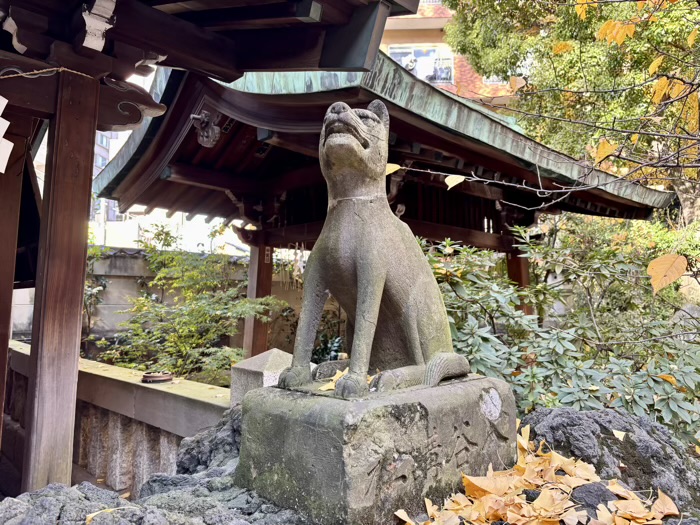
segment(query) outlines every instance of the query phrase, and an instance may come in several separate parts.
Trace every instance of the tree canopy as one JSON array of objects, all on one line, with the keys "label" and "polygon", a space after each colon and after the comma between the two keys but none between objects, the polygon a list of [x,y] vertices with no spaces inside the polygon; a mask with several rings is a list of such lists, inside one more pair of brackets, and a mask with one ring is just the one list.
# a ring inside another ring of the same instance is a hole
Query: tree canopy
[{"label": "tree canopy", "polygon": [[[447,29],[448,41],[456,51],[465,55],[480,74],[508,78],[517,94],[510,109],[517,115],[528,134],[550,146],[571,155],[578,161],[645,183],[672,185],[681,193],[688,193],[685,181],[696,180],[700,165],[698,143],[698,79],[700,72],[697,37],[700,24],[700,5],[691,0],[573,0],[569,1],[469,0],[444,0],[445,4],[456,12]],[[693,220],[693,210],[688,208],[686,219]],[[695,197],[683,206],[695,206]]]}]

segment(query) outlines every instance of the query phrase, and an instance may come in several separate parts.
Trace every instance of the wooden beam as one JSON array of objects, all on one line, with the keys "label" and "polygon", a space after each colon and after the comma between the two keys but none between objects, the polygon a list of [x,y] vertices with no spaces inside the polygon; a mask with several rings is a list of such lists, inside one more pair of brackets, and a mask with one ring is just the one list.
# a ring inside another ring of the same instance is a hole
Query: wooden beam
[{"label": "wooden beam", "polygon": [[300,224],[284,227],[263,230],[264,239],[266,244],[277,247],[288,248],[290,244],[299,243],[312,243],[317,240],[321,232],[323,225],[323,221],[319,221],[311,223]]},{"label": "wooden beam", "polygon": [[[463,181],[450,189],[451,192],[463,193],[488,200],[496,201],[500,201],[504,199],[504,191],[498,187],[470,181]],[[406,174],[406,180],[414,182],[418,184],[440,188],[448,192],[447,186],[441,175],[439,180],[431,180],[430,174],[426,173],[416,174],[411,174],[409,169],[409,173]]]},{"label": "wooden beam", "polygon": [[[20,114],[40,118],[49,118],[54,114],[56,107],[56,98],[58,79],[56,75],[45,76],[4,78],[2,82],[2,94],[8,101],[8,108]],[[5,51],[0,51],[0,68],[6,71],[2,76],[10,76],[15,74],[26,73],[45,69],[50,66],[43,62]]]},{"label": "wooden beam", "polygon": [[318,158],[318,154],[319,134],[313,133],[292,133],[276,132],[258,127],[258,140],[266,142],[270,144],[314,158]]},{"label": "wooden beam", "polygon": [[[207,10],[209,7],[208,3],[201,0],[150,0],[148,4],[166,13],[176,13],[203,10]],[[217,0],[216,5],[220,8],[224,8],[241,7],[249,5],[252,3],[259,4],[272,4],[285,2],[289,0]]]},{"label": "wooden beam", "polygon": [[238,47],[228,38],[205,30],[193,24],[152,8],[136,0],[119,0],[116,4],[114,26],[107,31],[107,37],[125,42],[131,45],[154,51],[167,57],[162,63],[230,81],[236,80],[242,75],[234,58],[241,54]]},{"label": "wooden beam", "polygon": [[27,401],[29,406],[26,433],[22,491],[36,490],[52,482],[71,483],[73,441],[84,285],[85,280],[88,224],[93,166],[94,139],[97,125],[99,85],[96,80],[71,73],[60,73],[56,116],[52,119],[49,130],[46,179],[44,189],[37,278],[33,322],[29,386]]},{"label": "wooden beam", "polygon": [[[273,70],[284,71],[297,70],[295,71],[314,70],[319,69],[319,62],[323,51],[326,32],[325,28],[314,25],[306,25],[301,27],[259,29],[252,31],[242,31],[232,32],[231,37],[238,49],[246,50],[237,54],[238,67],[240,71],[269,71]],[[284,41],[284,45],[279,44]]]},{"label": "wooden beam", "polygon": [[2,181],[2,190],[0,194],[0,246],[4,246],[0,253],[0,449],[2,441],[2,420],[4,410],[7,370],[9,351],[9,342],[11,335],[11,320],[13,289],[15,274],[16,251],[18,234],[21,193],[28,140],[31,133],[31,121],[26,128],[27,133],[23,136],[14,133],[18,123],[8,115],[12,121],[5,137],[14,144],[5,172],[0,174],[0,181]]},{"label": "wooden beam", "polygon": [[503,252],[511,250],[511,244],[510,239],[504,236],[481,231],[447,225],[407,219],[402,219],[410,228],[415,235],[440,242],[448,237],[454,241],[460,241],[466,244],[477,248]]},{"label": "wooden beam", "polygon": [[[273,248],[262,244],[250,245],[251,254],[248,272],[248,279],[247,298],[261,298],[271,294],[273,267]],[[258,355],[268,350],[268,343],[267,339],[268,325],[250,316],[245,321],[244,329],[243,346],[247,357]]]},{"label": "wooden beam", "polygon": [[284,25],[293,25],[320,22],[323,9],[322,4],[315,0],[300,0],[296,2],[287,2],[268,4],[243,6],[236,8],[211,9],[204,11],[192,11],[180,14],[179,18],[210,30],[217,31],[244,29],[254,29],[268,27],[278,27]]},{"label": "wooden beam", "polygon": [[230,191],[235,194],[242,193],[258,193],[260,190],[260,184],[255,178],[243,176],[237,176],[229,174],[225,172],[198,167],[180,163],[171,163],[161,176],[161,178],[170,182],[189,185],[207,189],[222,191]]},{"label": "wooden beam", "polygon": [[369,71],[374,64],[386,22],[390,12],[390,6],[383,2],[375,2],[356,8],[353,12],[349,23],[329,28],[326,35],[318,68],[336,70],[362,70]]}]

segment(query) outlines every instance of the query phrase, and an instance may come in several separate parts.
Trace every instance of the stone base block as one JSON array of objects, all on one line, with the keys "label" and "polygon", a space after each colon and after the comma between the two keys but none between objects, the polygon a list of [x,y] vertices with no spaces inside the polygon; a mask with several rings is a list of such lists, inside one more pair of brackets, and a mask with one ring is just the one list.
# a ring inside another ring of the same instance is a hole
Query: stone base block
[{"label": "stone base block", "polygon": [[362,400],[345,400],[326,395],[315,389],[304,392],[268,388],[252,390],[245,396],[243,404],[243,426],[240,462],[236,472],[236,484],[256,490],[261,496],[280,506],[297,509],[321,525],[364,525],[393,523],[392,513],[403,507],[410,513],[424,513],[424,497],[437,502],[461,488],[461,472],[483,476],[491,463],[495,470],[512,466],[516,453],[516,412],[512,389],[502,381],[473,375],[465,379],[448,382],[436,387],[420,387],[371,395]]}]

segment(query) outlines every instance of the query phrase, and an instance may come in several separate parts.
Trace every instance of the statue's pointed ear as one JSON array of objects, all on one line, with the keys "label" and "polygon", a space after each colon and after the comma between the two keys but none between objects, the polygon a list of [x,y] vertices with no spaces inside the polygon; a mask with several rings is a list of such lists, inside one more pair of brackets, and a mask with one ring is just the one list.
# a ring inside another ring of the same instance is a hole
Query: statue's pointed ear
[{"label": "statue's pointed ear", "polygon": [[387,130],[389,130],[389,113],[387,108],[384,103],[380,100],[373,100],[369,105],[367,109],[377,115],[384,125]]}]

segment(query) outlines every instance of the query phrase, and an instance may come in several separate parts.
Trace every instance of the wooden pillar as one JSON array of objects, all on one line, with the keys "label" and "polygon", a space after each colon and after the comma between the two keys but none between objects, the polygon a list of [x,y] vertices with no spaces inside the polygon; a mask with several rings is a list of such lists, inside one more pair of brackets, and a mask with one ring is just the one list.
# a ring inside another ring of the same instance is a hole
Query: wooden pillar
[{"label": "wooden pillar", "polygon": [[[529,260],[525,257],[521,257],[521,252],[517,251],[513,251],[506,253],[507,267],[507,272],[509,279],[516,283],[521,288],[525,288],[530,285]],[[520,305],[519,309],[531,316],[534,312],[532,305]]]},{"label": "wooden pillar", "polygon": [[[250,264],[248,271],[248,283],[247,294],[248,298],[259,298],[271,295],[273,268],[273,248],[260,244],[251,244]],[[255,356],[268,350],[268,325],[252,317],[245,319],[243,346],[247,357]]]},{"label": "wooden pillar", "polygon": [[14,144],[5,173],[0,173],[0,232],[0,289],[0,449],[2,441],[3,419],[9,349],[9,341],[11,334],[11,317],[18,231],[22,184],[26,153],[31,129],[31,121],[27,119],[20,121],[16,120],[12,115],[6,115],[11,123],[6,138]]},{"label": "wooden pillar", "polygon": [[72,454],[84,285],[85,279],[88,224],[93,167],[93,153],[97,120],[99,84],[97,80],[72,73],[60,73],[55,114],[49,125],[47,167],[43,197],[31,349],[27,423],[22,491],[34,490],[54,482],[71,484]]}]

